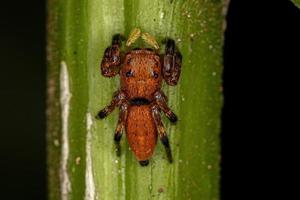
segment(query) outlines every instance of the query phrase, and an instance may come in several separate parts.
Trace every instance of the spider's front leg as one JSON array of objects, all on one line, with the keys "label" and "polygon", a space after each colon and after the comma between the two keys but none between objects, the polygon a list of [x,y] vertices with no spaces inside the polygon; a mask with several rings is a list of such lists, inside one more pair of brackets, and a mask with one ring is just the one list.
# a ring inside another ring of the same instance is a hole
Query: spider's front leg
[{"label": "spider's front leg", "polygon": [[180,52],[176,49],[175,41],[171,39],[167,39],[166,42],[165,53],[163,56],[163,67],[162,71],[163,77],[167,84],[173,86],[175,86],[178,82],[180,75],[181,70],[182,56]]},{"label": "spider's front leg", "polygon": [[163,145],[164,145],[167,156],[169,162],[172,163],[173,160],[170,146],[168,137],[166,133],[166,131],[161,120],[160,113],[160,109],[159,111],[158,104],[157,106],[156,104],[152,106],[152,113],[155,123],[158,133],[158,134]]},{"label": "spider's front leg", "polygon": [[156,103],[163,112],[164,112],[167,117],[172,123],[176,123],[178,119],[175,113],[168,107],[167,102],[167,98],[165,94],[160,90],[158,91],[154,94],[154,95]]},{"label": "spider's front leg", "polygon": [[120,34],[116,34],[115,36],[114,34],[112,41],[112,45],[105,50],[104,55],[102,59],[101,66],[101,72],[103,76],[107,77],[111,77],[116,75],[119,73],[121,61],[121,54],[120,49],[122,42],[125,38],[121,35]]},{"label": "spider's front leg", "polygon": [[119,155],[120,157],[121,153],[120,141],[123,133],[121,132],[124,130],[126,119],[127,121],[128,107],[129,106],[127,102],[124,102],[120,107],[119,118],[117,126],[115,132],[114,139],[116,147],[116,152],[118,157]]}]

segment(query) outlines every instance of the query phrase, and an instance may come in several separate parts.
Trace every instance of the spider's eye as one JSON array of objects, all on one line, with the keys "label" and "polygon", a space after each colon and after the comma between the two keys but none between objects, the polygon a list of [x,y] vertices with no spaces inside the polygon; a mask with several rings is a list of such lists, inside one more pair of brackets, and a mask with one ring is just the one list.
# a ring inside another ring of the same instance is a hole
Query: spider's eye
[{"label": "spider's eye", "polygon": [[156,80],[159,76],[159,74],[157,72],[153,71],[152,74],[152,75]]},{"label": "spider's eye", "polygon": [[130,70],[128,71],[127,71],[125,75],[127,76],[125,77],[132,77],[133,76],[133,72]]}]

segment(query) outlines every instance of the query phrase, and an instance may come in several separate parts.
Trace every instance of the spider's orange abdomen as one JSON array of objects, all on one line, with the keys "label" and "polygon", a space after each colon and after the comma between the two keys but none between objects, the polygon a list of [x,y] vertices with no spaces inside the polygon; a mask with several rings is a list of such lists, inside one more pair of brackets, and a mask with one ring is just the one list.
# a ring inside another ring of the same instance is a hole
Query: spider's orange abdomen
[{"label": "spider's orange abdomen", "polygon": [[153,154],[157,139],[157,131],[155,125],[154,119],[153,119],[150,105],[141,105],[139,106],[131,106],[128,111],[128,115],[126,125],[126,132],[128,140],[129,145],[132,151],[136,157],[138,161],[148,160]]}]

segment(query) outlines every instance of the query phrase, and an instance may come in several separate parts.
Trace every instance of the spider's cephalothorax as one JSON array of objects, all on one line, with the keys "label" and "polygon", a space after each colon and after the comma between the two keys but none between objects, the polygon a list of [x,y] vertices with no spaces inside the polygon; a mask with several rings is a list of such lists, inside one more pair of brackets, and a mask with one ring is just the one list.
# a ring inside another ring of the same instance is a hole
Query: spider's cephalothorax
[{"label": "spider's cephalothorax", "polygon": [[[172,86],[176,85],[179,79],[180,73],[182,56],[175,46],[174,40],[168,38],[165,42],[165,54],[161,55],[157,51],[159,47],[154,38],[146,32],[141,36],[147,43],[154,47],[154,50],[150,49],[142,49],[138,48],[130,50],[126,53],[120,51],[121,43],[124,38],[119,34],[115,35],[112,41],[112,45],[105,50],[101,65],[101,71],[103,76],[107,77],[111,77],[119,74],[121,79],[121,88],[115,92],[111,104],[107,106],[98,113],[97,117],[101,119],[104,118],[113,111],[115,107],[119,107],[120,112],[114,138],[117,149],[117,155],[120,155],[120,141],[123,129],[125,129],[129,145],[131,149],[142,166],[148,165],[149,159],[152,155],[155,147],[158,136],[165,147],[169,162],[172,162],[172,156],[168,138],[159,113],[163,111],[170,121],[174,123],[178,120],[167,104],[167,99],[165,95],[161,90],[162,80],[165,80],[167,84]],[[140,35],[140,29],[134,29],[130,35],[126,44],[128,48]]]}]

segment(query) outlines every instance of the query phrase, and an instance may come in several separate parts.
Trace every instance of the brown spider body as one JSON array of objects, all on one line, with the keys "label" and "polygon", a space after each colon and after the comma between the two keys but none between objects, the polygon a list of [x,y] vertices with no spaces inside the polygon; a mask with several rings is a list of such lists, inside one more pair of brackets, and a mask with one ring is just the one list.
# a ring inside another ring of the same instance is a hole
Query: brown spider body
[{"label": "brown spider body", "polygon": [[121,87],[114,95],[112,102],[98,113],[97,117],[102,119],[112,112],[117,105],[120,108],[119,119],[115,132],[115,141],[117,149],[117,155],[120,155],[120,141],[122,134],[122,130],[126,130],[127,139],[130,147],[135,156],[142,166],[147,166],[154,151],[157,141],[158,136],[165,147],[167,155],[169,161],[172,162],[172,156],[168,138],[160,117],[160,113],[162,110],[171,122],[177,122],[177,117],[167,105],[167,98],[161,90],[162,81],[165,80],[168,85],[176,85],[179,79],[181,63],[181,57],[180,53],[176,51],[174,41],[169,39],[166,45],[166,55],[160,55],[151,49],[137,49],[131,50],[122,58],[119,48],[121,44],[121,35],[115,35],[113,39],[112,46],[106,49],[104,55],[101,65],[101,71],[103,76],[110,77],[119,74],[120,76]]},{"label": "brown spider body", "polygon": [[[129,105],[127,119],[125,125],[126,133],[129,145],[136,157],[140,161],[147,160],[152,156],[157,140],[157,132],[151,110],[150,102],[153,101],[155,92],[161,89],[162,77],[157,74],[161,74],[161,64],[159,55],[150,50],[142,49],[133,50],[127,53],[123,66],[120,72],[121,82],[121,89],[133,105]],[[149,105],[134,105],[137,104],[141,104],[137,101],[144,101],[144,103]],[[129,76],[128,72],[132,72]]]}]

